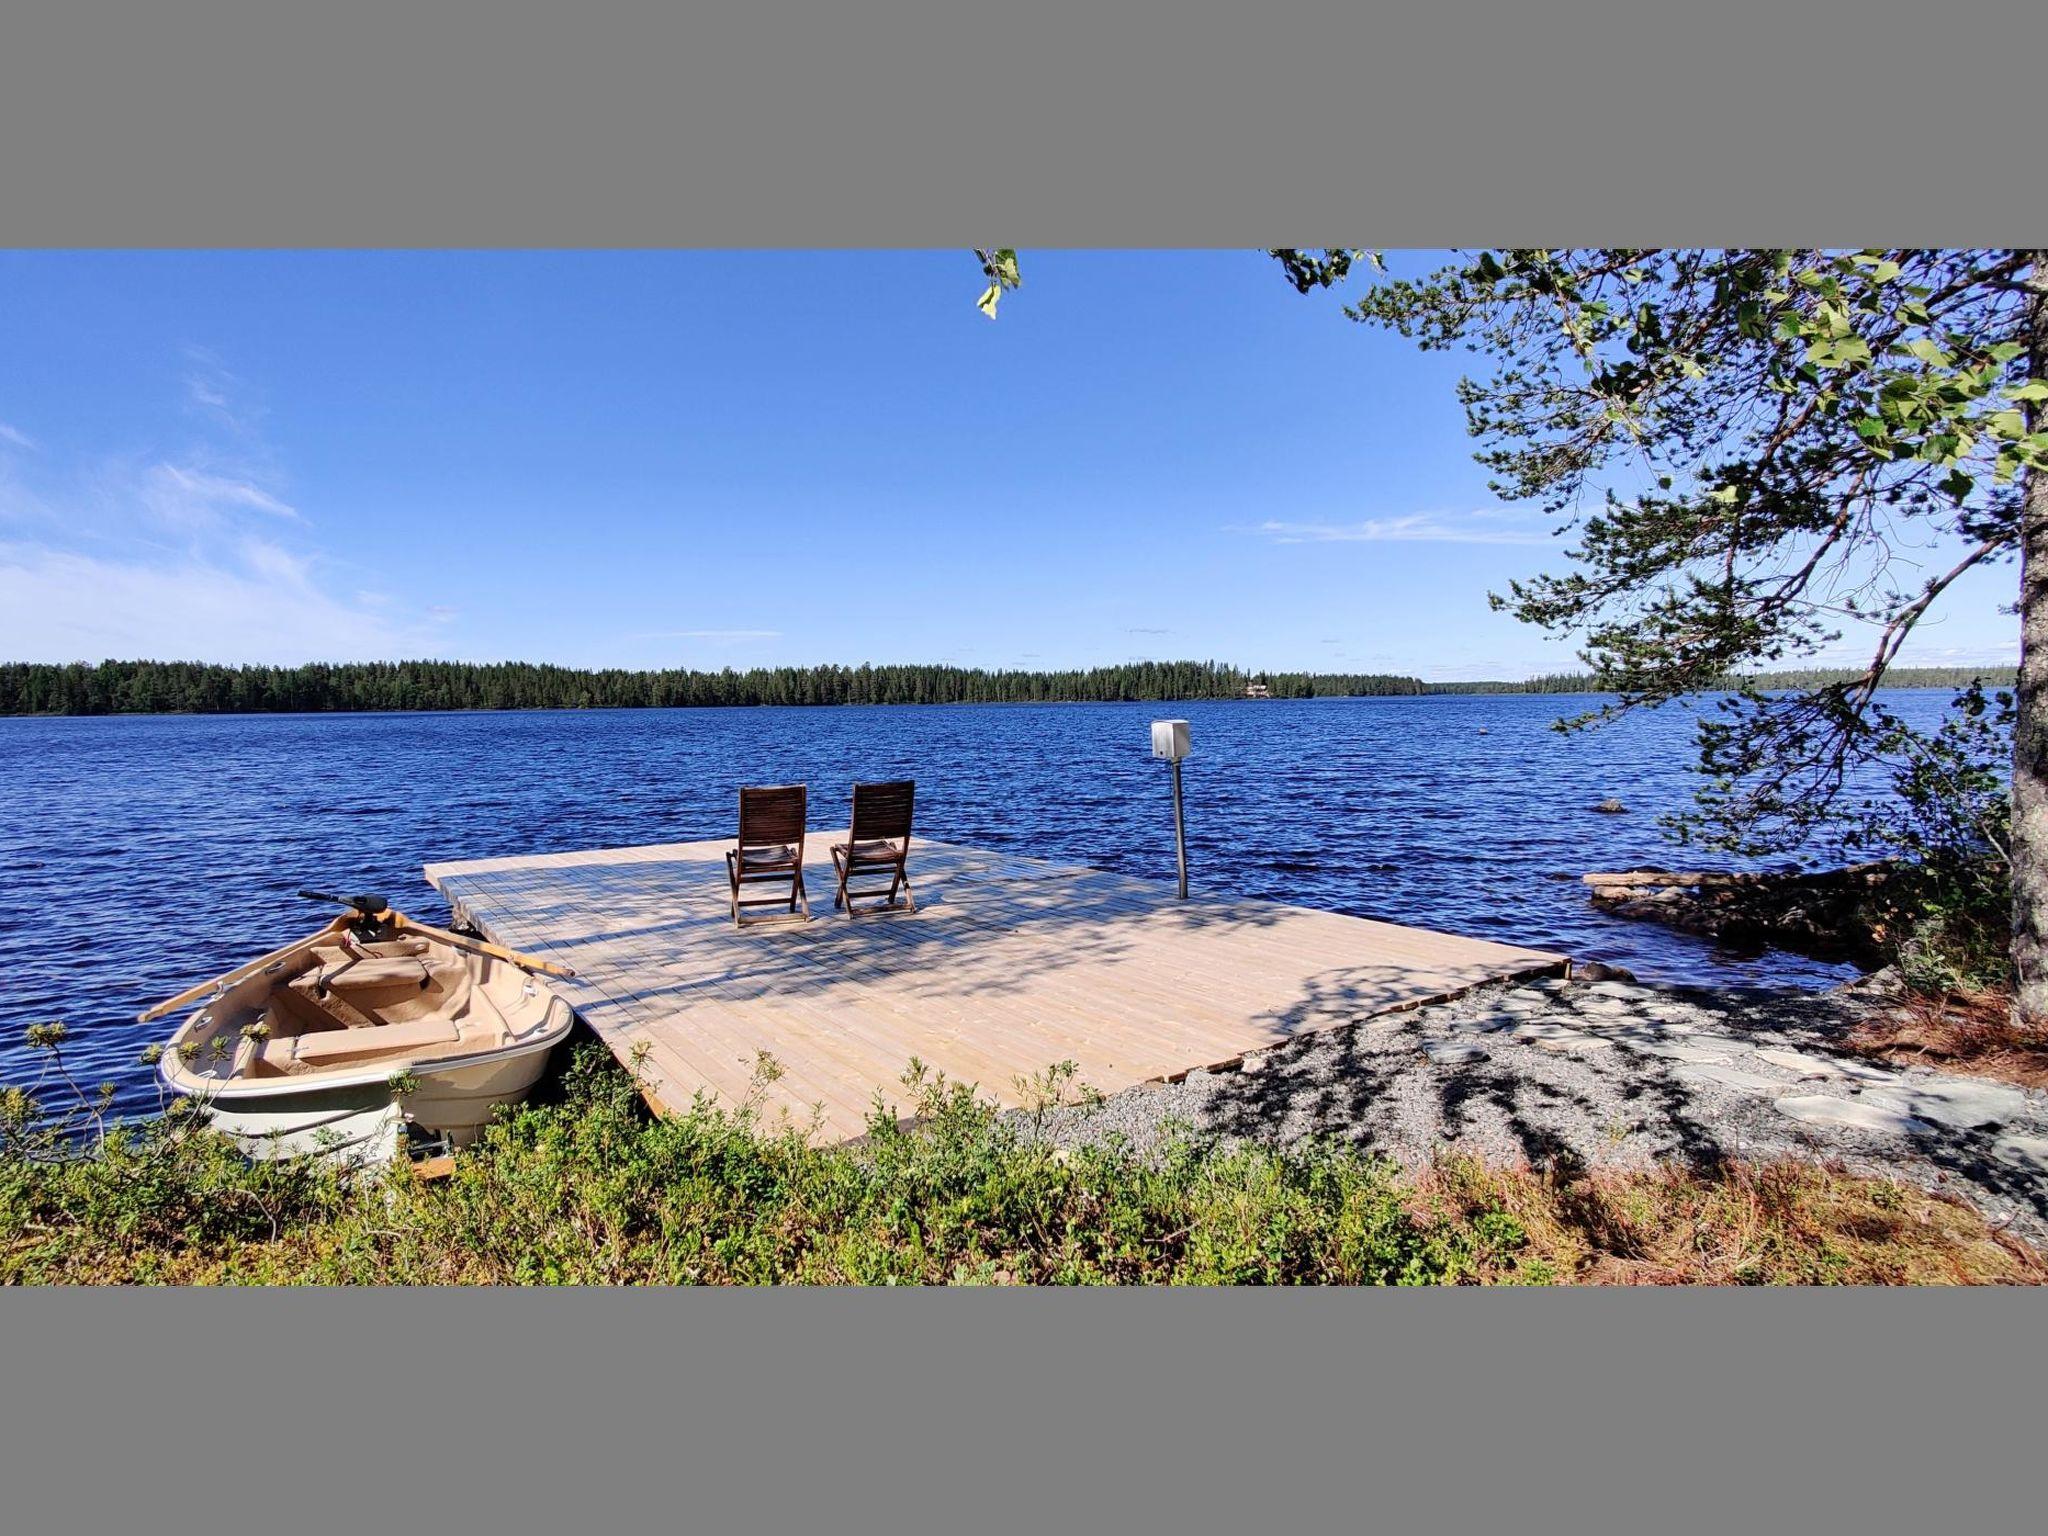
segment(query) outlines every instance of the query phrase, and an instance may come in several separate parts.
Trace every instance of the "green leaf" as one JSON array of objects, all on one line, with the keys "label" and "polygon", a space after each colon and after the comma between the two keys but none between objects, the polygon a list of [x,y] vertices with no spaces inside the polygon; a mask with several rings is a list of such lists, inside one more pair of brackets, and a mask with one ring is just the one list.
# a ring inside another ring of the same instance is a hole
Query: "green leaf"
[{"label": "green leaf", "polygon": [[1022,286],[1017,251],[1010,248],[976,248],[975,253],[990,284],[977,301],[977,307],[991,319],[995,318],[1001,293],[1004,289]]},{"label": "green leaf", "polygon": [[1817,367],[1842,368],[1854,363],[1868,361],[1870,357],[1867,345],[1860,338],[1852,336],[1831,341],[1817,342],[1810,346],[1805,355],[1806,362]]}]

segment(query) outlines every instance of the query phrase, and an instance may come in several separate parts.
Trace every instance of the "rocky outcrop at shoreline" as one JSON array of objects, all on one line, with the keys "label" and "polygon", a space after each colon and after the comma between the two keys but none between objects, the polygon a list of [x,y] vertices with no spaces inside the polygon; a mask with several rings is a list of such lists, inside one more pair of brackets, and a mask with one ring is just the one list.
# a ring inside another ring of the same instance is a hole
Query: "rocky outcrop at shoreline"
[{"label": "rocky outcrop at shoreline", "polygon": [[1717,871],[1679,871],[1650,867],[1584,874],[1594,906],[1615,916],[1652,921],[1742,948],[1776,947],[1823,960],[1844,960],[1872,968],[1885,963],[1886,900],[1896,867],[1883,861],[1818,872],[1756,873]]},{"label": "rocky outcrop at shoreline", "polygon": [[1444,1002],[1297,1037],[1232,1068],[1192,1073],[1179,1083],[1150,1085],[1046,1115],[1037,1132],[1066,1147],[1111,1135],[1144,1150],[1177,1133],[1289,1144],[1313,1137],[1347,1141],[1413,1168],[1445,1150],[1548,1168],[1653,1168],[1666,1161],[1703,1168],[1730,1159],[1806,1158],[1957,1195],[2032,1243],[2048,1242],[2048,1091],[1900,1063],[1875,1063],[1846,1048],[1851,1035],[1889,995],[1882,977],[1826,993],[1555,979],[1488,984]]}]

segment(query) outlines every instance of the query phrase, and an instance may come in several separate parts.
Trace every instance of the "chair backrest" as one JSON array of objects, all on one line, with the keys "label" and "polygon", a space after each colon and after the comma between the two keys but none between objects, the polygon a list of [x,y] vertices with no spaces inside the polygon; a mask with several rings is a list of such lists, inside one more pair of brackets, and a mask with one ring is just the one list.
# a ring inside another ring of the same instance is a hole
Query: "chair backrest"
[{"label": "chair backrest", "polygon": [[911,832],[915,783],[911,781],[854,784],[850,837],[854,841],[907,839]]},{"label": "chair backrest", "polygon": [[742,787],[739,792],[739,846],[743,848],[767,845],[801,844],[805,832],[807,792],[805,784],[767,787]]}]

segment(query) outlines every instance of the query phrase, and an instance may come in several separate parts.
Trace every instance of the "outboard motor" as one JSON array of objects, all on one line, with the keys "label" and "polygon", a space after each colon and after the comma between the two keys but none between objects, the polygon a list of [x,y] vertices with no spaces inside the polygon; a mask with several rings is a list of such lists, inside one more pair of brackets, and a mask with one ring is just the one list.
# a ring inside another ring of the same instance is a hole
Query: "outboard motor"
[{"label": "outboard motor", "polygon": [[296,893],[302,898],[349,908],[357,913],[357,918],[350,925],[350,933],[362,942],[374,942],[390,937],[390,906],[387,898],[381,895],[365,894],[342,896],[301,889]]}]

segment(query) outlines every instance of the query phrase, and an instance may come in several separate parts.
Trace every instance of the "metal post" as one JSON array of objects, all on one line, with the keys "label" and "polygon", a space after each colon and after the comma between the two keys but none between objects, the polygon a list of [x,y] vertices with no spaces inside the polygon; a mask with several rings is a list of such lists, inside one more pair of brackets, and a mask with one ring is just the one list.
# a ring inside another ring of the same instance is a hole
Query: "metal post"
[{"label": "metal post", "polygon": [[1176,758],[1171,763],[1178,874],[1178,896],[1184,901],[1188,895],[1188,875],[1182,795],[1181,761]]}]

